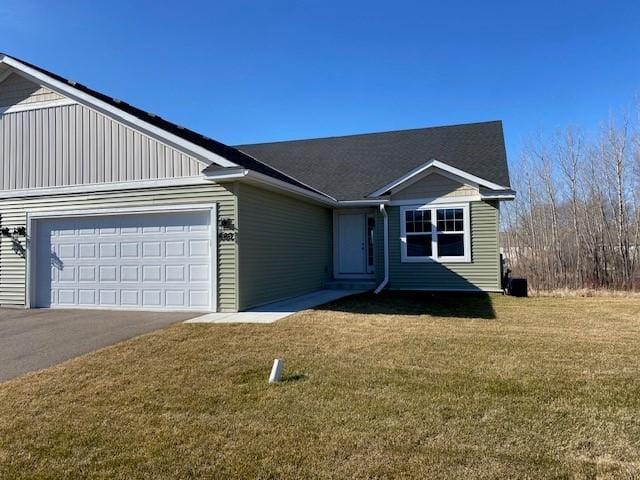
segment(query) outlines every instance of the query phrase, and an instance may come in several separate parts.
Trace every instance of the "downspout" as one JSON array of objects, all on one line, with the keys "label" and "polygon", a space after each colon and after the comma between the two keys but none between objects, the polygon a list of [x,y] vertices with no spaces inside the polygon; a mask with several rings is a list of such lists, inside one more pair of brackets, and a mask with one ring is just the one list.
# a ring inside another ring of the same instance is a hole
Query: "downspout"
[{"label": "downspout", "polygon": [[375,290],[374,293],[378,294],[385,288],[389,281],[389,258],[388,235],[388,215],[385,208],[385,204],[380,204],[380,211],[383,216],[383,235],[384,267],[384,279]]}]

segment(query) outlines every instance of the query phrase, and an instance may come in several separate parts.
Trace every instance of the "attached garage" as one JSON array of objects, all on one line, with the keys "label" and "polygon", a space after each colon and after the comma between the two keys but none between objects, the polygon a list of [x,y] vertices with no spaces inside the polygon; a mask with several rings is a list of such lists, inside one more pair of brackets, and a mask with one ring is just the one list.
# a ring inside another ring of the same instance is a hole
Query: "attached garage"
[{"label": "attached garage", "polygon": [[28,303],[31,307],[184,310],[216,311],[215,258],[215,206],[199,206],[172,210],[165,207],[160,210],[104,212],[52,213],[30,216],[27,223],[36,260],[33,265],[27,265],[28,277]]},{"label": "attached garage", "polygon": [[[322,288],[331,274],[330,209],[334,200],[244,152],[25,62],[0,53],[0,307],[169,310],[232,312]],[[247,200],[239,207],[240,185],[247,184]],[[246,218],[240,228],[240,207]],[[241,237],[245,259],[240,262]]]}]

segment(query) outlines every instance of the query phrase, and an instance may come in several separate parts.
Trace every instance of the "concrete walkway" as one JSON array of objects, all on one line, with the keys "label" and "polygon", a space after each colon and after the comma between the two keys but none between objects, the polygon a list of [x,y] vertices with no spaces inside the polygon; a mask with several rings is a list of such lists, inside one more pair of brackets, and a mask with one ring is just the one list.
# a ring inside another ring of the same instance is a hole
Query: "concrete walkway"
[{"label": "concrete walkway", "polygon": [[309,309],[344,297],[364,292],[366,290],[321,290],[293,298],[268,304],[242,312],[232,313],[214,313],[208,314],[188,320],[184,323],[245,323],[268,324],[303,310]]}]

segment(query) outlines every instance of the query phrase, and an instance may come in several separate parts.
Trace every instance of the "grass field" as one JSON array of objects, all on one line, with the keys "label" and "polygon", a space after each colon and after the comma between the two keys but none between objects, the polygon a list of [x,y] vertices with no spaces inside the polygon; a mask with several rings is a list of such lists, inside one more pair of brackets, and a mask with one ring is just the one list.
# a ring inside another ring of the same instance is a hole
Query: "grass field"
[{"label": "grass field", "polygon": [[[640,476],[640,298],[515,298],[496,296],[358,296],[293,316],[272,325],[177,325],[0,385],[0,478],[412,478],[635,478]],[[285,381],[277,386],[266,384],[271,364],[277,355],[285,360]]]}]

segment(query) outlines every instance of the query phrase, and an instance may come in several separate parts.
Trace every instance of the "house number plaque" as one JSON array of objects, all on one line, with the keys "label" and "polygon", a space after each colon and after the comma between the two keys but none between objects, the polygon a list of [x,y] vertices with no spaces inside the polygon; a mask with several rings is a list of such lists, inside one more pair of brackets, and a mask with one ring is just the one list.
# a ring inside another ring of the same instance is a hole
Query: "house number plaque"
[{"label": "house number plaque", "polygon": [[218,236],[220,241],[234,241],[235,239],[235,233],[233,232],[220,232]]}]

